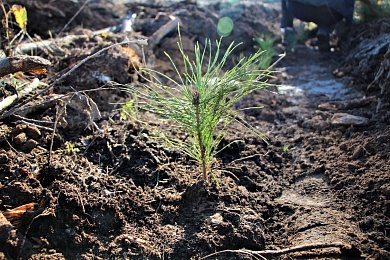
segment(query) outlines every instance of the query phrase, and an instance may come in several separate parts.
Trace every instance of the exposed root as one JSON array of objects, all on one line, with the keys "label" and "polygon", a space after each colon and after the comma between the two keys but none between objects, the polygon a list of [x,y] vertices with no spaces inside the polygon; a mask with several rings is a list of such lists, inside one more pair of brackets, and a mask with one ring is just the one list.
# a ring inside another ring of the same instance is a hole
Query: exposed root
[{"label": "exposed root", "polygon": [[224,250],[207,255],[201,258],[202,259],[206,259],[210,257],[225,253],[229,253],[244,254],[250,255],[254,257],[257,257],[261,259],[266,259],[265,256],[275,256],[297,252],[306,251],[314,249],[328,248],[335,247],[342,249],[348,249],[352,247],[341,242],[335,242],[333,243],[328,243],[326,244],[322,243],[302,245],[292,247],[284,249],[276,250],[272,250],[256,251],[244,249],[236,250]]}]

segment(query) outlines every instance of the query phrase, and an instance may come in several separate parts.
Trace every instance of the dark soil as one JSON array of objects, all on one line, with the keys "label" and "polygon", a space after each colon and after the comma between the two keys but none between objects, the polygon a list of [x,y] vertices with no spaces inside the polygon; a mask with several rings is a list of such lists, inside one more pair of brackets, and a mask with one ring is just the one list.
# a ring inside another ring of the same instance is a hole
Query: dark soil
[{"label": "dark soil", "polygon": [[[153,46],[116,47],[88,61],[44,94],[27,104],[38,108],[26,112],[20,108],[9,116],[3,117],[7,111],[1,111],[0,135],[0,259],[198,259],[223,250],[231,250],[207,258],[212,259],[256,259],[255,251],[278,250],[295,246],[336,244],[340,246],[283,254],[267,255],[266,259],[390,259],[390,158],[390,88],[389,84],[390,50],[390,20],[382,20],[365,24],[354,24],[334,52],[320,53],[312,46],[313,38],[300,43],[295,52],[289,54],[276,65],[271,91],[255,92],[237,104],[237,108],[264,106],[260,109],[245,110],[244,118],[268,136],[268,143],[251,134],[239,125],[232,125],[222,145],[240,139],[218,155],[213,167],[221,186],[204,182],[198,165],[185,155],[165,147],[153,137],[155,129],[170,130],[170,125],[141,110],[137,120],[121,120],[118,102],[130,101],[131,95],[109,85],[102,77],[124,84],[140,85],[142,81],[132,65],[141,66],[143,49],[148,66],[169,75],[174,71],[163,52],[167,52],[180,64],[176,31],[169,33]],[[42,81],[50,83],[83,59],[110,44],[122,41],[125,36],[132,40],[153,38],[155,32],[169,21],[169,15],[175,13],[183,23],[182,38],[190,52],[196,40],[203,44],[206,38],[219,39],[213,30],[222,11],[237,15],[233,34],[225,38],[222,47],[231,42],[245,42],[235,53],[249,55],[256,50],[254,37],[271,33],[278,39],[279,12],[260,5],[221,5],[202,7],[189,3],[165,5],[130,4],[122,8],[95,4],[85,9],[85,18],[81,14],[63,33],[69,35],[88,35],[68,44],[35,54],[49,59],[54,65]],[[38,17],[31,20],[31,34],[37,33],[46,38],[48,29],[58,33],[62,27],[80,7],[71,1],[31,1],[29,13]],[[127,10],[140,14],[134,25],[135,32],[121,33],[93,34],[94,30],[116,25]],[[35,19],[44,19],[48,12],[36,12],[43,4],[53,12],[63,13],[50,29],[34,23]],[[364,117],[367,123],[360,125],[353,121],[338,123],[337,118],[345,114]],[[65,101],[46,106],[37,106],[44,98],[60,97]],[[94,101],[101,112],[101,118],[95,117]],[[18,213],[10,210],[23,205],[24,209]],[[25,124],[30,119],[40,127]],[[252,251],[245,254],[237,251],[244,248]],[[364,103],[365,97],[373,97]]]}]

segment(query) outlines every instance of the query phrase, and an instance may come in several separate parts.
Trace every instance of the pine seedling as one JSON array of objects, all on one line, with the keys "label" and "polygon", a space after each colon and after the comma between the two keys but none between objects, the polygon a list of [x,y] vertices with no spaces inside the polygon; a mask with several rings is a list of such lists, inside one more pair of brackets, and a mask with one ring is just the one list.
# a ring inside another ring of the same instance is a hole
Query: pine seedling
[{"label": "pine seedling", "polygon": [[[177,80],[165,74],[149,68],[143,68],[141,72],[145,77],[146,82],[143,87],[136,87],[128,86],[127,90],[131,91],[144,101],[139,103],[140,108],[147,110],[160,116],[185,132],[188,137],[183,139],[163,135],[165,144],[175,148],[189,156],[201,166],[203,179],[208,181],[210,173],[218,184],[218,180],[210,169],[213,160],[218,153],[229,145],[220,148],[221,142],[227,133],[228,127],[231,123],[236,122],[244,126],[257,136],[264,139],[264,135],[248,124],[233,107],[236,102],[256,90],[266,89],[269,85],[267,81],[271,73],[266,70],[260,70],[257,65],[261,56],[262,51],[260,50],[248,58],[241,58],[232,69],[224,71],[224,67],[229,57],[238,45],[230,44],[225,53],[221,55],[220,48],[222,39],[216,42],[215,55],[212,54],[212,45],[210,40],[206,40],[204,49],[202,51],[198,42],[194,47],[195,60],[191,60],[184,51],[179,32],[179,40],[178,44],[184,64],[183,68],[184,72],[180,73],[178,68],[170,56],[166,53],[177,75]],[[164,84],[162,78],[168,83]]]}]

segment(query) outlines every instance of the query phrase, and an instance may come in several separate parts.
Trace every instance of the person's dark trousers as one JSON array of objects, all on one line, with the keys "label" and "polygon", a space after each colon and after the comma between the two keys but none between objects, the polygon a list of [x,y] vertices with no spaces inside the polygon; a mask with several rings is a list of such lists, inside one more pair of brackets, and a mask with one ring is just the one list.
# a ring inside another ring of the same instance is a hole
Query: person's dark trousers
[{"label": "person's dark trousers", "polygon": [[[343,19],[342,15],[328,7],[327,5],[319,6],[314,6],[300,3],[296,1],[282,0],[282,15],[281,28],[293,28],[293,22],[294,18],[307,22],[313,22],[317,24],[318,28],[317,39],[318,37],[318,45],[319,49],[325,51],[329,51],[330,48],[329,43],[329,35],[331,31],[332,26]],[[286,39],[286,32],[285,37]]]},{"label": "person's dark trousers", "polygon": [[296,1],[282,0],[282,19],[281,26],[282,28],[293,27],[293,19],[296,18],[303,21],[308,22],[312,22],[318,25],[318,27],[330,27],[343,19],[342,15],[326,6],[315,6],[299,3],[301,2]]}]

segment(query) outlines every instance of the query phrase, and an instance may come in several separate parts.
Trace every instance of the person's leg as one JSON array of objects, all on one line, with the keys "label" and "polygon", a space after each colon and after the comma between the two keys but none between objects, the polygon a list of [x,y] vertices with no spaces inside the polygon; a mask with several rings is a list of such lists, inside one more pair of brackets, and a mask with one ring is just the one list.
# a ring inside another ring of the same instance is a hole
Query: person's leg
[{"label": "person's leg", "polygon": [[281,0],[282,13],[281,28],[283,35],[283,39],[282,43],[284,47],[285,46],[287,51],[291,51],[294,47],[295,43],[295,32],[293,28],[293,25],[294,17],[291,12],[287,9],[287,0]]},{"label": "person's leg", "polygon": [[320,51],[322,51],[326,52],[330,51],[331,46],[330,45],[329,40],[330,42],[330,38],[331,28],[329,27],[318,27],[317,36],[317,41],[318,39],[317,46]]},{"label": "person's leg", "polygon": [[282,13],[281,28],[291,28],[293,27],[293,23],[294,17],[292,13],[287,9],[287,0],[281,0]]},{"label": "person's leg", "polygon": [[319,49],[323,51],[329,51],[330,47],[329,42],[329,36],[332,30],[332,28],[335,24],[343,19],[342,15],[325,5],[323,6],[313,6],[305,4],[300,3],[295,1],[287,1],[286,6],[287,10],[295,17],[303,21],[316,23],[318,27],[318,31],[317,36]]},{"label": "person's leg", "polygon": [[286,7],[288,11],[294,17],[306,22],[312,22],[322,27],[330,27],[343,19],[342,15],[325,5],[321,6],[315,6],[304,4],[294,1],[290,1],[286,0]]}]

